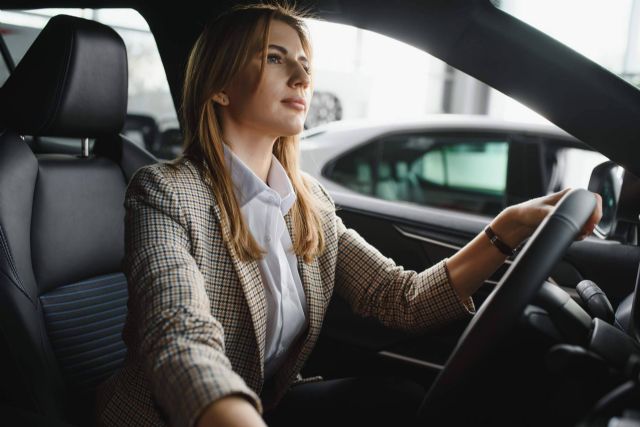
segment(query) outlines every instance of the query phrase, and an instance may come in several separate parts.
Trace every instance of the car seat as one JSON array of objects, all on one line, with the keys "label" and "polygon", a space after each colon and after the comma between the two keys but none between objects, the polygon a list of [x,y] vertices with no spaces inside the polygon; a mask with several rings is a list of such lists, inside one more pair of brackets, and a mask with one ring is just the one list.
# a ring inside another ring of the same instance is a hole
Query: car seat
[{"label": "car seat", "polygon": [[[54,425],[57,419],[84,426],[93,423],[96,386],[122,365],[126,351],[121,335],[127,311],[127,284],[121,266],[124,250],[124,197],[128,180],[138,168],[157,161],[150,153],[120,135],[127,109],[127,58],[124,42],[114,30],[100,23],[60,14],[50,20],[0,90],[0,348],[2,412],[16,406],[16,413],[28,412],[40,415],[44,425]],[[24,135],[78,138],[78,154],[36,153],[25,142]],[[89,138],[94,139],[93,152],[89,153]]]}]

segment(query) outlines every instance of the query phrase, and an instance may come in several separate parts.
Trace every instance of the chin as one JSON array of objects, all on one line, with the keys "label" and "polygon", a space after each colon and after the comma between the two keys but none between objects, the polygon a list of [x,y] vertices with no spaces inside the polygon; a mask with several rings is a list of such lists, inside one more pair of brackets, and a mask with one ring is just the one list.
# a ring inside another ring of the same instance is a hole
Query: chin
[{"label": "chin", "polygon": [[282,129],[277,133],[280,135],[284,137],[290,136],[294,136],[300,134],[304,129],[304,124],[299,124],[301,125],[290,126],[286,126],[288,127]]}]

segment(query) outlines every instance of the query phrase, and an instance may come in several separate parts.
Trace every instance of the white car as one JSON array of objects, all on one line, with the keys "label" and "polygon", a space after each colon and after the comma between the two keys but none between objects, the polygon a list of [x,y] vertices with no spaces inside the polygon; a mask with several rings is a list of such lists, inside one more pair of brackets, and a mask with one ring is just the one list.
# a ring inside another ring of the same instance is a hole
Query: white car
[{"label": "white car", "polygon": [[586,188],[593,167],[608,159],[554,125],[510,122],[484,116],[434,115],[422,119],[402,122],[354,121],[335,122],[304,131],[301,142],[301,168],[320,180],[329,190],[353,192],[385,200],[406,202],[486,215],[495,215],[506,206],[567,187]]}]

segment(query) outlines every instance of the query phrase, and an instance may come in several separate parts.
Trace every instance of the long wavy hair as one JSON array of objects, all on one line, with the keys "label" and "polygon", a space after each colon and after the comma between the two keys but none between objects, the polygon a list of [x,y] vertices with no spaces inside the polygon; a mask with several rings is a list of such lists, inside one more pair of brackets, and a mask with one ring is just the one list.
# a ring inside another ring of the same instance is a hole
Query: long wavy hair
[{"label": "long wavy hair", "polygon": [[[248,62],[255,46],[262,46],[263,57],[260,72],[261,78],[266,62],[269,30],[273,20],[282,21],[296,30],[309,60],[313,57],[307,28],[303,20],[309,14],[285,3],[239,5],[208,23],[196,41],[189,55],[185,73],[180,113],[184,137],[181,155],[170,164],[177,165],[184,156],[200,167],[212,183],[211,188],[221,212],[221,220],[228,224],[231,234],[231,243],[240,259],[244,261],[261,259],[267,253],[254,239],[243,217],[233,188],[231,176],[225,161],[219,106],[212,99],[213,95],[227,87]],[[273,147],[273,153],[285,169],[296,194],[296,201],[291,209],[293,232],[293,251],[308,263],[323,252],[325,245],[320,209],[323,202],[312,195],[311,182],[299,171],[299,135],[279,137]]]}]

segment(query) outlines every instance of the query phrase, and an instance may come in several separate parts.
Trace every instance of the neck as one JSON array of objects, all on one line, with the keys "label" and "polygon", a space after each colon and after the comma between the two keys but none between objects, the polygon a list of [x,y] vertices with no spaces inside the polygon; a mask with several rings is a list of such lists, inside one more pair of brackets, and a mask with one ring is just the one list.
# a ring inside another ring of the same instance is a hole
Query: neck
[{"label": "neck", "polygon": [[223,132],[223,139],[228,144],[230,149],[262,180],[266,183],[271,164],[273,147],[278,137],[263,135],[265,134],[252,129],[235,126],[225,126]]}]

